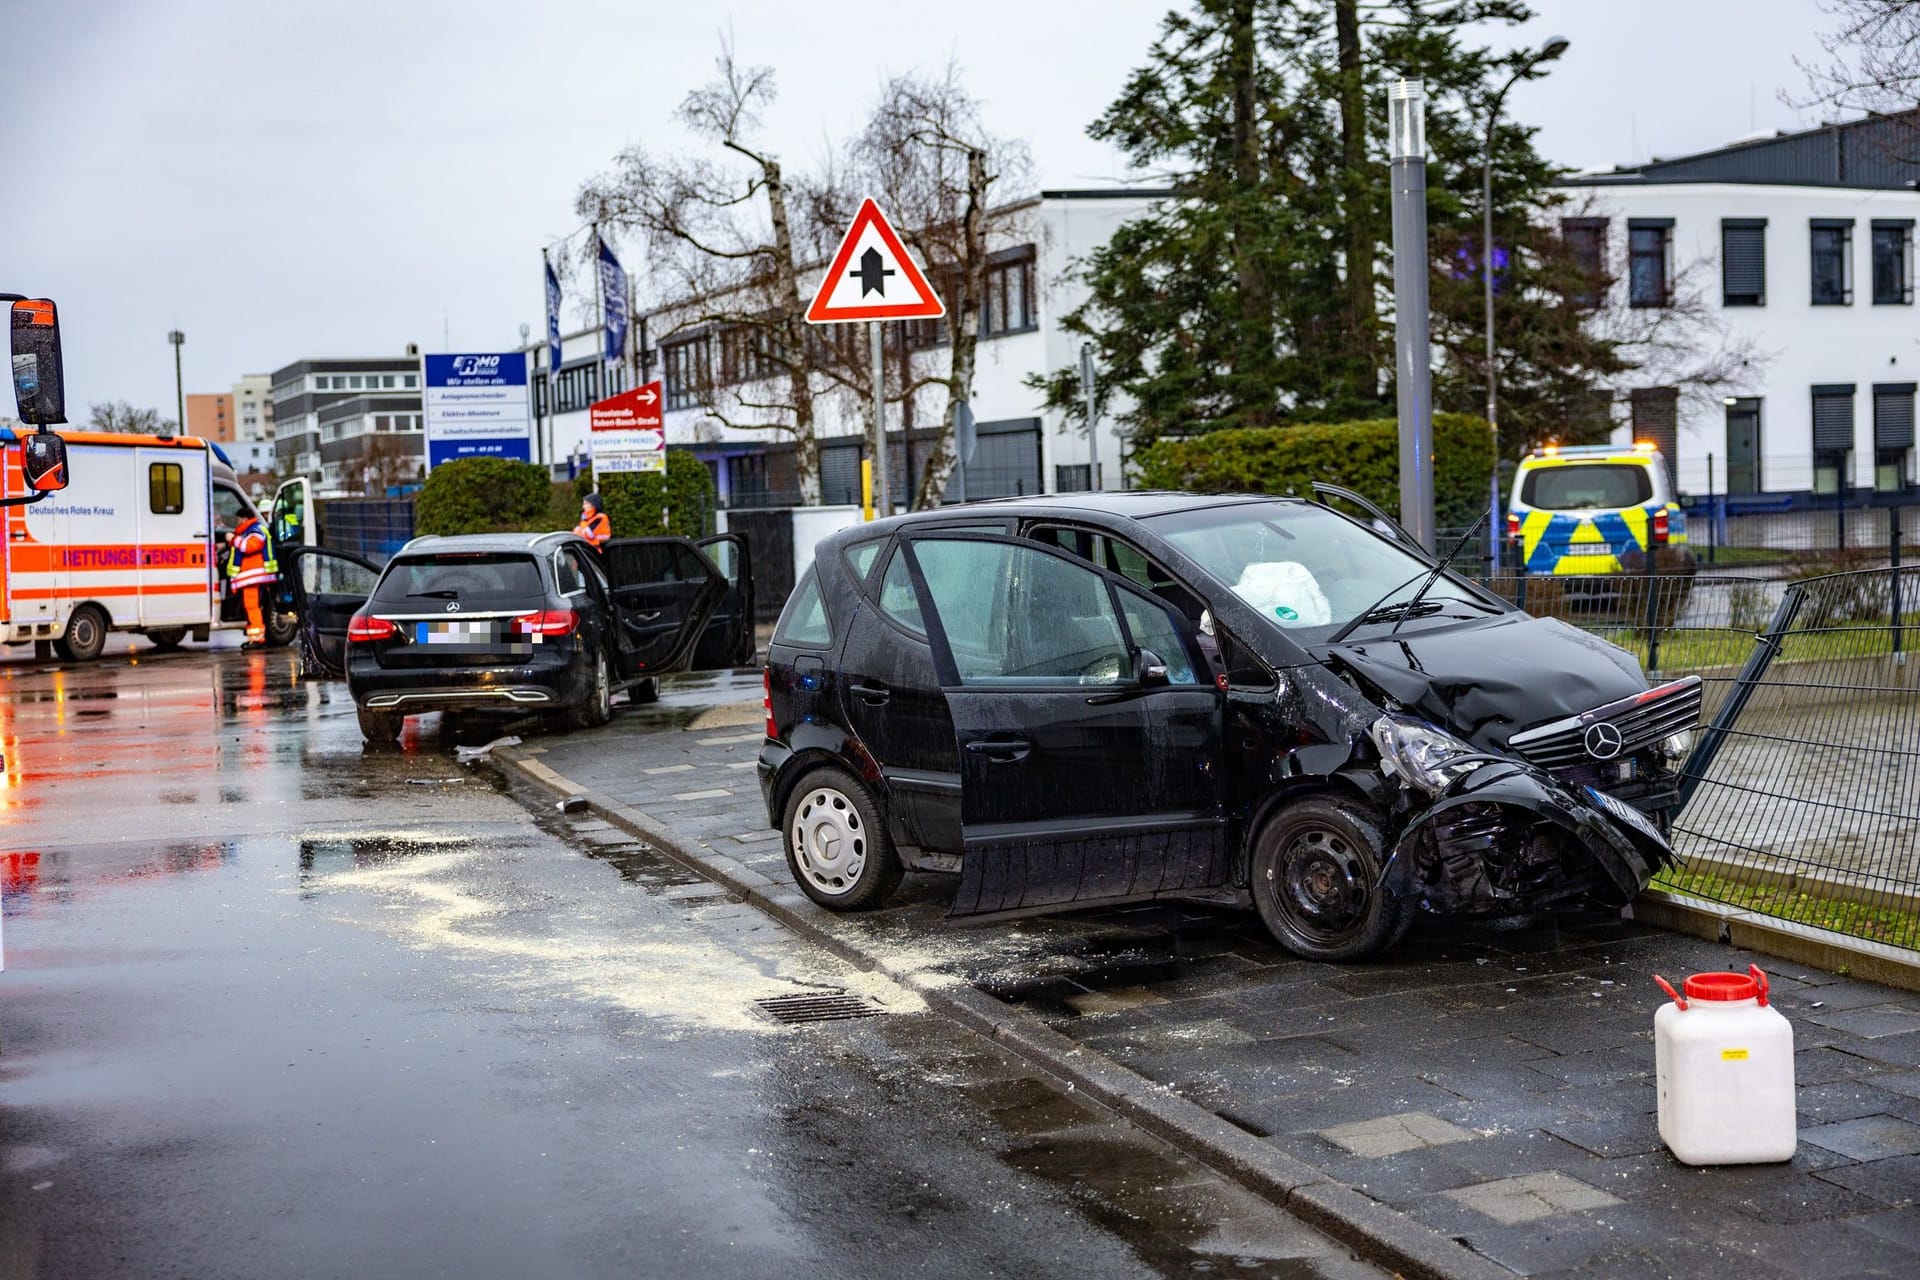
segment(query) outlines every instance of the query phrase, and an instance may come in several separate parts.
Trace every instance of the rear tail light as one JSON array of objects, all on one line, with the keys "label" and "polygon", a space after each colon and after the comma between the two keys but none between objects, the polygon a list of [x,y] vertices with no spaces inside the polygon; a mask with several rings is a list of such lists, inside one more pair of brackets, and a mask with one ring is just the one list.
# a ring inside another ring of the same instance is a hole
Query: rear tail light
[{"label": "rear tail light", "polygon": [[1652,542],[1656,545],[1665,545],[1669,540],[1669,512],[1663,508],[1654,512],[1652,518]]},{"label": "rear tail light", "polygon": [[362,612],[354,615],[350,621],[347,633],[348,643],[371,643],[396,638],[399,634],[399,628],[392,622],[382,618],[372,617]]},{"label": "rear tail light", "polygon": [[778,739],[778,730],[771,707],[770,687],[770,668],[763,668],[763,706],[766,712],[765,731],[766,737],[770,739]]},{"label": "rear tail light", "polygon": [[1521,537],[1521,520],[1517,513],[1510,512],[1506,519],[1508,541],[1517,542]]},{"label": "rear tail light", "polygon": [[522,615],[514,619],[513,630],[518,634],[532,636],[564,636],[574,633],[579,623],[579,614],[572,610],[553,610]]}]

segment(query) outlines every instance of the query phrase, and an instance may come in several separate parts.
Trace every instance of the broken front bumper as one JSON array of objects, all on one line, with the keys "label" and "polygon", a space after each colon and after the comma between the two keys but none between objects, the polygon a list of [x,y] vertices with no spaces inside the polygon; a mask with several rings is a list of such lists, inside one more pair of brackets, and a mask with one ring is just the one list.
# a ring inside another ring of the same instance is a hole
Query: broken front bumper
[{"label": "broken front bumper", "polygon": [[1659,870],[1675,861],[1670,847],[1653,822],[1628,805],[1589,788],[1577,788],[1521,761],[1500,761],[1475,768],[1407,822],[1382,875],[1384,890],[1439,914],[1525,912],[1584,899],[1615,907],[1630,902]]}]

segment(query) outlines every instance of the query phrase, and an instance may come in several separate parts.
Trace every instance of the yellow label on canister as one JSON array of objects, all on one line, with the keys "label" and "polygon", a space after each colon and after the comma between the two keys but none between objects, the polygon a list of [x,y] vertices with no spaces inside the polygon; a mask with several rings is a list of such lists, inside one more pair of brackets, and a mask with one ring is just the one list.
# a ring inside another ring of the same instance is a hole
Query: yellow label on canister
[{"label": "yellow label on canister", "polygon": [[1747,1060],[1750,1055],[1748,1048],[1731,1048],[1722,1050],[1721,1057],[1723,1061]]}]

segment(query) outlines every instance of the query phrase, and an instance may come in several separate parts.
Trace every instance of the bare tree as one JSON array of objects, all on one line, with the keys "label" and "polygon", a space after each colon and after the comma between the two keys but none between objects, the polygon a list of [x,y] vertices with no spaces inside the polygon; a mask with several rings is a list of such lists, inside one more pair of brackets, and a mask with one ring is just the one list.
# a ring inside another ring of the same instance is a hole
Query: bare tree
[{"label": "bare tree", "polygon": [[[704,342],[705,361],[694,361],[690,387],[707,413],[728,427],[783,432],[794,441],[797,481],[803,503],[817,504],[822,496],[814,400],[791,209],[793,186],[778,157],[755,142],[763,111],[776,98],[772,69],[739,65],[730,41],[723,39],[715,81],[687,96],[678,113],[688,128],[720,145],[723,157],[654,157],[638,146],[619,155],[614,170],[584,184],[577,200],[578,211],[593,224],[641,234],[648,248],[648,276],[660,283],[669,303],[681,303],[664,338],[685,332],[720,339],[722,350]],[[728,343],[746,356],[747,369],[727,368]],[[771,371],[773,379],[748,375]]]},{"label": "bare tree", "polygon": [[[946,390],[938,435],[916,480],[913,507],[938,506],[958,459],[955,436],[959,406],[971,399],[978,354],[979,328],[989,257],[989,205],[997,189],[1025,183],[1032,165],[1024,143],[992,135],[984,128],[977,101],[966,91],[958,66],[950,62],[938,76],[910,73],[893,78],[884,87],[869,123],[851,147],[851,168],[873,190],[911,250],[928,269],[945,304],[948,357],[943,371],[927,368],[904,342],[897,385],[887,398],[906,402],[928,386]],[[995,216],[993,230],[1004,237],[1022,231],[1019,214]],[[847,368],[833,372],[855,384],[870,380],[870,374]],[[902,334],[933,334],[932,326]]]},{"label": "bare tree", "polygon": [[1825,107],[1885,114],[1909,111],[1920,104],[1920,0],[1821,0],[1820,9],[1835,20],[1835,27],[1819,38],[1825,57],[1817,61],[1794,59],[1807,78],[1810,95],[1800,100],[1783,95],[1791,106]]},{"label": "bare tree", "polygon": [[375,497],[384,496],[390,488],[420,480],[423,460],[415,444],[405,437],[375,435],[367,438],[364,452],[357,463],[362,494]]},{"label": "bare tree", "polygon": [[156,434],[172,433],[178,425],[171,419],[165,419],[156,409],[137,407],[126,400],[91,403],[88,430],[115,433]]}]

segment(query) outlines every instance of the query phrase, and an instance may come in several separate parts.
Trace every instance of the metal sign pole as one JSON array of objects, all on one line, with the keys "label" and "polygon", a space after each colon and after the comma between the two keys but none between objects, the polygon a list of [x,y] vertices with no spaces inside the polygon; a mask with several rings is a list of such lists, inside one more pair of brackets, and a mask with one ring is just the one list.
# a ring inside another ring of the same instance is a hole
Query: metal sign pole
[{"label": "metal sign pole", "polygon": [[882,517],[892,514],[890,487],[890,469],[888,464],[884,388],[883,329],[881,320],[871,320],[869,324],[874,410],[874,460],[876,504]]},{"label": "metal sign pole", "polygon": [[1394,258],[1401,524],[1429,552],[1435,547],[1433,434],[1431,388],[1423,81],[1399,78],[1389,88],[1392,235]]}]

